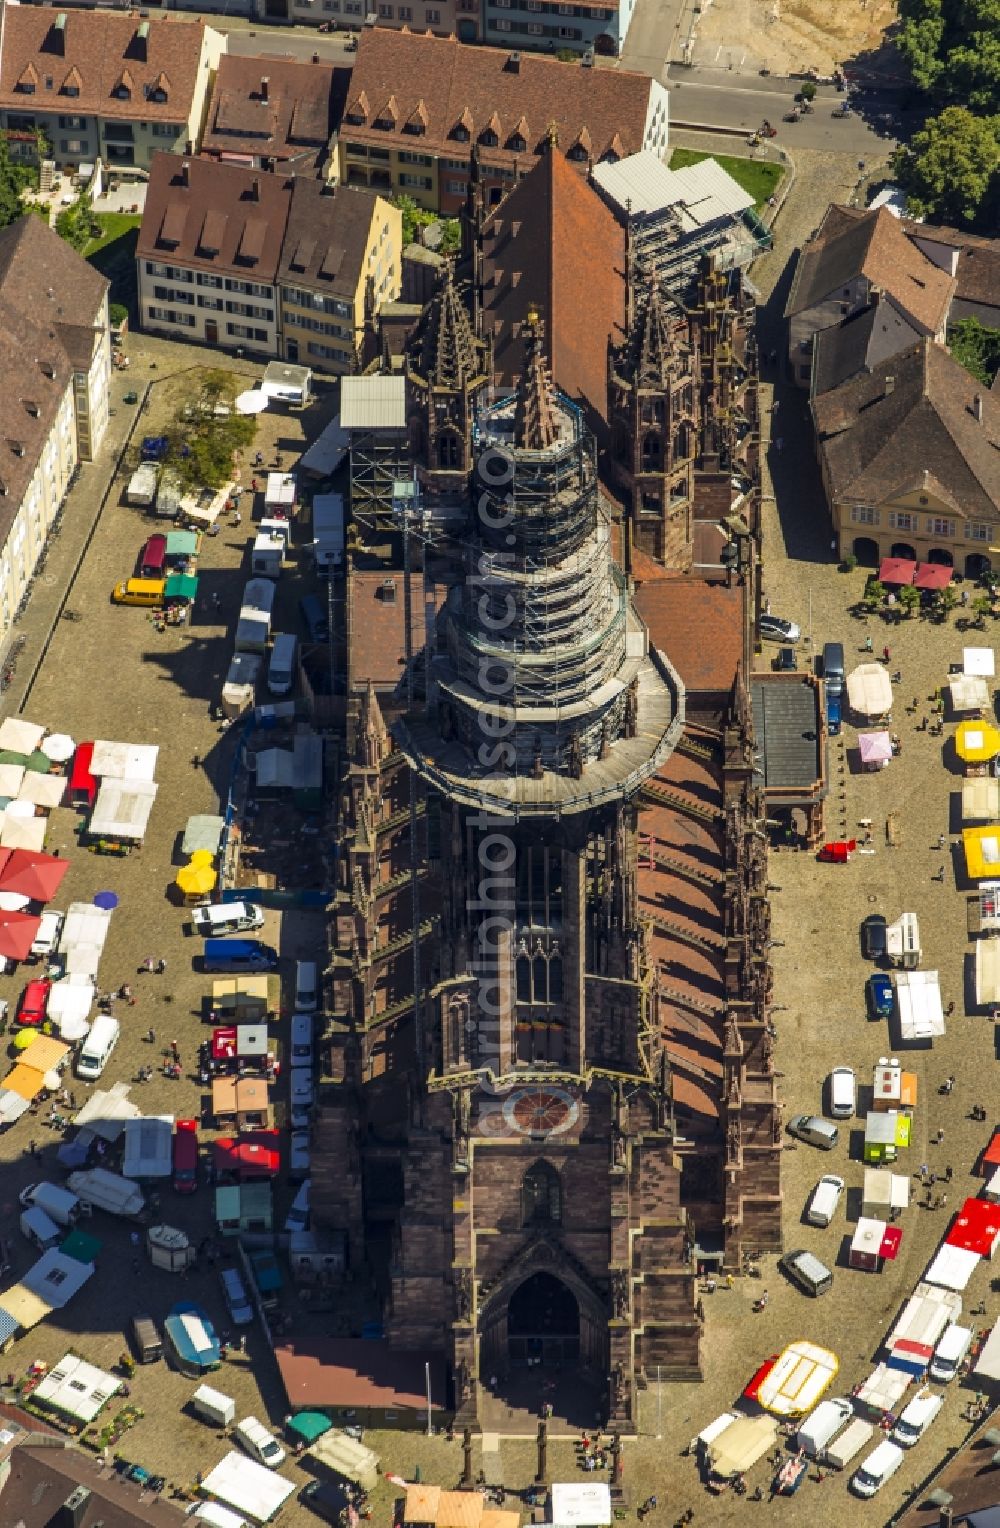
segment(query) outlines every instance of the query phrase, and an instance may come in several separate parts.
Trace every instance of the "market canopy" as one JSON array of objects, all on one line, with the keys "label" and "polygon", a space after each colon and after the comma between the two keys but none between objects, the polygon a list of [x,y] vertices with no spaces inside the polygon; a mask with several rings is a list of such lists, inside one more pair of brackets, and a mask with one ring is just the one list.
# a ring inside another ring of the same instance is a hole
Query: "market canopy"
[{"label": "market canopy", "polygon": [[324,1413],[313,1411],[303,1411],[292,1417],[286,1424],[287,1431],[308,1445],[313,1443],[333,1426],[331,1420]]},{"label": "market canopy", "polygon": [[995,757],[1000,751],[1000,731],[988,722],[965,720],[958,725],[955,736],[955,747],[959,758],[966,762],[985,762]]},{"label": "market canopy", "polygon": [[938,591],[944,589],[952,582],[954,568],[943,564],[926,562],[928,563],[918,563],[912,581],[914,587],[920,590],[929,591]]},{"label": "market canopy", "polygon": [[977,879],[987,876],[995,877],[1000,875],[1000,823],[963,828],[962,836],[967,872],[970,878]]},{"label": "market canopy", "polygon": [[0,828],[0,845],[10,849],[22,848],[38,853],[43,851],[46,826],[46,819],[41,817],[22,817],[13,815],[5,810]]},{"label": "market canopy", "polygon": [[10,960],[21,962],[27,959],[41,924],[40,916],[19,911],[0,910],[0,955]]},{"label": "market canopy", "polygon": [[962,818],[964,822],[971,823],[984,820],[1000,821],[1000,780],[992,777],[977,776],[962,782]]},{"label": "market canopy", "polygon": [[191,856],[200,850],[208,850],[213,857],[218,853],[224,827],[224,817],[210,814],[195,814],[188,818],[180,850],[184,855]]},{"label": "market canopy", "polygon": [[46,755],[51,761],[58,763],[66,763],[71,759],[75,751],[75,743],[69,735],[64,733],[53,733],[46,737],[39,746],[40,751]]},{"label": "market canopy", "polygon": [[196,556],[198,549],[198,534],[191,530],[175,530],[167,533],[165,554],[167,558]]},{"label": "market canopy", "polygon": [[977,1006],[991,1006],[1000,1004],[1000,939],[988,938],[976,939],[974,946],[975,972],[975,992]]},{"label": "market canopy", "polygon": [[861,664],[848,676],[847,685],[849,704],[856,713],[868,717],[887,715],[892,710],[893,694],[890,676],[886,668],[880,663]]},{"label": "market canopy", "polygon": [[194,603],[197,597],[199,580],[197,576],[188,574],[174,574],[166,579],[164,590],[164,602]]},{"label": "market canopy", "polygon": [[858,738],[861,762],[864,765],[882,765],[892,759],[892,747],[890,734],[886,731],[876,731],[869,733],[860,733]]},{"label": "market canopy", "polygon": [[93,744],[93,751],[89,768],[90,774],[94,776],[108,776],[132,782],[139,780],[153,781],[159,749],[157,745],[145,745],[120,743],[97,739]]},{"label": "market canopy", "polygon": [[26,756],[38,748],[45,734],[46,729],[21,718],[6,717],[0,725],[0,751],[7,750]]},{"label": "market canopy", "polygon": [[139,841],[144,837],[158,788],[151,780],[105,778],[100,788],[90,821],[88,830],[91,836]]},{"label": "market canopy", "polygon": [[957,712],[974,711],[982,711],[988,707],[990,699],[989,688],[985,679],[965,674],[954,676],[950,682],[949,687],[953,710]]},{"label": "market canopy", "polygon": [[0,796],[11,798],[17,797],[25,776],[25,770],[23,764],[7,763],[0,763]]},{"label": "market canopy", "polygon": [[913,560],[891,557],[885,557],[880,564],[878,574],[878,581],[886,585],[900,586],[911,584],[918,565]]},{"label": "market canopy", "polygon": [[50,810],[61,805],[68,782],[65,776],[39,773],[27,770],[17,793],[17,799]]},{"label": "market canopy", "polygon": [[965,647],[963,651],[963,672],[967,675],[982,677],[993,677],[995,673],[995,661],[993,649],[988,647]]},{"label": "market canopy", "polygon": [[189,863],[178,871],[175,883],[185,896],[205,896],[214,889],[217,881],[217,871],[210,865]]},{"label": "market canopy", "polygon": [[69,861],[58,856],[15,849],[0,871],[0,890],[21,893],[36,901],[46,902],[54,898],[69,868]]}]

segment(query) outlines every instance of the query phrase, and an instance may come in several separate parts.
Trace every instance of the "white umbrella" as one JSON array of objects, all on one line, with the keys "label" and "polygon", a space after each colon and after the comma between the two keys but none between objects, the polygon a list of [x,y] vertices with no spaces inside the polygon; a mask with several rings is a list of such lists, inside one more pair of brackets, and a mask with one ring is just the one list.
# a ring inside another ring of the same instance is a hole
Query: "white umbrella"
[{"label": "white umbrella", "polygon": [[54,733],[45,738],[39,746],[40,750],[54,762],[61,763],[67,762],[73,755],[75,751],[75,743],[69,735],[65,734]]},{"label": "white umbrella", "polygon": [[43,1084],[46,1089],[51,1092],[58,1091],[62,1085],[61,1076],[58,1070],[53,1069],[44,1073],[43,1080]]},{"label": "white umbrella", "polygon": [[252,389],[243,392],[237,396],[235,403],[237,412],[244,415],[256,414],[266,410],[268,406],[268,396],[261,391]]},{"label": "white umbrella", "polygon": [[30,904],[30,898],[22,894],[4,891],[0,891],[0,911],[21,911]]},{"label": "white umbrella", "polygon": [[32,802],[23,800],[15,800],[10,802],[5,810],[7,815],[12,818],[32,818],[35,814],[35,807]]}]

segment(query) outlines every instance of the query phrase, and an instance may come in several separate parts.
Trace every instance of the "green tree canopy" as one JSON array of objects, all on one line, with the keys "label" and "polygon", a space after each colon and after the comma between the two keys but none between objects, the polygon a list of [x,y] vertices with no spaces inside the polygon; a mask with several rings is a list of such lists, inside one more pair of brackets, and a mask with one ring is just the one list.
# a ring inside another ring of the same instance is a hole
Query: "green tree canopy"
[{"label": "green tree canopy", "polygon": [[221,369],[213,369],[203,374],[196,398],[182,405],[166,430],[168,446],[165,462],[184,488],[198,491],[203,488],[217,489],[233,476],[234,453],[250,446],[255,438],[256,419],[236,413],[234,403],[240,380],[232,374]]},{"label": "green tree canopy", "polygon": [[973,317],[956,322],[949,330],[949,347],[954,358],[971,374],[987,387],[991,387],[1000,367],[1000,330],[986,327]]},{"label": "green tree canopy", "polygon": [[1000,167],[1000,145],[997,119],[976,116],[966,108],[954,106],[947,108],[928,122],[895,157],[896,170],[907,192],[911,206],[916,213],[948,223],[966,227],[974,224],[995,183]]}]

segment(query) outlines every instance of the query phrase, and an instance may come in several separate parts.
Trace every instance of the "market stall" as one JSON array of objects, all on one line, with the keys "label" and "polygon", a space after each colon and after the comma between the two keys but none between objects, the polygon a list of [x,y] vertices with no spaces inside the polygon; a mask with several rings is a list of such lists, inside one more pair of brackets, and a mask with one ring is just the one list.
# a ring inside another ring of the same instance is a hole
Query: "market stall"
[{"label": "market stall", "polygon": [[861,1215],[889,1222],[909,1206],[910,1198],[910,1178],[904,1174],[896,1174],[886,1169],[868,1167],[864,1168]]},{"label": "market stall", "polygon": [[858,733],[858,740],[861,769],[867,771],[875,771],[885,768],[892,758],[893,752],[891,736],[888,731],[880,730],[867,733]]},{"label": "market stall", "polygon": [[872,1108],[879,1113],[894,1110],[911,1110],[916,1107],[918,1080],[916,1073],[903,1070],[897,1059],[881,1057],[873,1069],[873,1085]]},{"label": "market stall", "polygon": [[152,780],[131,778],[120,779],[112,777],[103,779],[87,830],[88,843],[99,852],[127,854],[143,841],[158,788]]},{"label": "market stall", "polygon": [[980,1007],[994,1007],[1000,1004],[1000,939],[981,939],[976,941],[974,948],[975,990],[976,1005]]},{"label": "market stall", "polygon": [[257,1077],[217,1077],[212,1084],[212,1113],[219,1126],[232,1121],[238,1130],[266,1129],[270,1127],[271,1121],[267,1081]]},{"label": "market stall", "polygon": [[1000,875],[1000,823],[993,823],[962,829],[962,838],[967,874],[973,880],[988,876],[993,877]]},{"label": "market stall", "polygon": [[886,1261],[897,1258],[902,1237],[902,1229],[875,1218],[863,1217],[858,1220],[849,1249],[848,1262],[849,1267],[864,1271],[881,1272]]},{"label": "market stall", "polygon": [[896,1161],[899,1150],[909,1146],[911,1129],[911,1117],[896,1110],[883,1113],[872,1112],[866,1117],[863,1145],[863,1162],[872,1165]]},{"label": "market stall", "polygon": [[757,1396],[759,1404],[766,1410],[779,1417],[799,1417],[812,1410],[832,1383],[839,1369],[839,1360],[834,1352],[801,1339],[786,1347],[760,1383]]},{"label": "market stall", "polygon": [[208,851],[214,859],[220,847],[224,828],[224,817],[212,814],[193,814],[187,821],[181,845],[181,853],[186,856],[191,856],[199,850]]},{"label": "market stall", "polygon": [[896,975],[895,984],[899,1016],[901,1043],[919,1045],[932,1043],[934,1038],[945,1035],[945,1022],[937,971],[903,970]]},{"label": "market stall", "polygon": [[883,664],[874,662],[860,665],[847,677],[848,702],[853,712],[867,719],[886,716],[892,711],[893,693],[890,675]]},{"label": "market stall", "polygon": [[952,677],[948,686],[952,711],[956,714],[971,713],[979,716],[989,707],[990,701],[989,685],[985,679],[975,676],[960,674]]},{"label": "market stall", "polygon": [[954,738],[956,754],[965,766],[967,774],[982,774],[989,762],[1000,753],[1000,731],[988,722],[964,720],[958,725]]},{"label": "market stall", "polygon": [[975,677],[992,678],[995,674],[995,657],[992,647],[963,647],[963,672],[967,675]]}]

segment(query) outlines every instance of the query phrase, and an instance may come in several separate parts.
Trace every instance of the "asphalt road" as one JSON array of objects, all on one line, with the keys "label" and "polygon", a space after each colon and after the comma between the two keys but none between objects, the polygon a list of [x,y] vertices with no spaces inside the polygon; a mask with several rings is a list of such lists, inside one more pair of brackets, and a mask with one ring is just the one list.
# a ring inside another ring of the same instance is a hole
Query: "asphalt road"
[{"label": "asphalt road", "polygon": [[673,65],[668,69],[666,82],[671,95],[670,116],[671,123],[704,124],[753,131],[766,118],[777,130],[779,143],[793,151],[799,148],[856,153],[860,159],[886,155],[894,146],[898,129],[885,104],[875,96],[855,97],[859,107],[844,119],[833,115],[845,98],[831,87],[819,88],[811,113],[793,124],[782,119],[792,109],[799,82],[755,75],[731,76],[726,72]]}]

